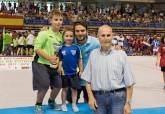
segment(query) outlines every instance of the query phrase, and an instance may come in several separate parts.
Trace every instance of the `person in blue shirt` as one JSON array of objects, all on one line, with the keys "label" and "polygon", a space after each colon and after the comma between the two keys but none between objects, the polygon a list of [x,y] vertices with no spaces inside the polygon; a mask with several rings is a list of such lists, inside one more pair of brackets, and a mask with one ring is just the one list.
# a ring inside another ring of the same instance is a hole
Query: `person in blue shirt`
[{"label": "person in blue shirt", "polygon": [[153,55],[156,55],[160,46],[160,42],[159,38],[154,38],[153,42],[152,40],[153,51]]},{"label": "person in blue shirt", "polygon": [[[95,49],[100,47],[100,44],[97,38],[93,37],[88,35],[87,26],[88,25],[84,22],[75,22],[73,26],[75,39],[75,42],[79,47],[81,51],[82,55],[83,66],[83,70],[84,70],[87,64],[89,57],[90,53]],[[85,82],[84,80],[80,80],[80,86],[81,86],[79,90],[78,88],[78,94],[77,103],[80,97],[80,95],[83,91],[84,102],[88,102],[88,97],[87,92],[85,86]],[[72,102],[70,91],[68,91],[67,100],[70,102]]]},{"label": "person in blue shirt", "polygon": [[62,100],[62,104],[61,109],[66,112],[67,110],[66,101],[67,93],[67,89],[70,88],[71,88],[72,94],[72,108],[74,112],[79,112],[79,110],[76,104],[77,100],[77,89],[81,88],[80,87],[80,83],[79,78],[80,80],[79,76],[81,76],[83,68],[82,67],[82,59],[81,52],[78,46],[72,44],[73,42],[73,33],[72,31],[68,29],[69,30],[65,30],[63,35],[64,41],[64,45],[60,48],[59,53],[60,62],[59,66],[59,70],[58,70],[62,76],[62,92],[61,96]]}]

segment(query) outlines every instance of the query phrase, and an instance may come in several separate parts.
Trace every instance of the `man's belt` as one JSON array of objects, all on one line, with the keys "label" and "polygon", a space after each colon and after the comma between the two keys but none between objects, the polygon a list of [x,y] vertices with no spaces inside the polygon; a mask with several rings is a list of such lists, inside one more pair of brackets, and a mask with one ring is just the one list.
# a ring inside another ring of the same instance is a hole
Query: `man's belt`
[{"label": "man's belt", "polygon": [[122,91],[126,91],[126,88],[122,88],[118,89],[108,91],[108,90],[103,91],[105,90],[93,91],[94,94],[106,94],[118,92]]}]

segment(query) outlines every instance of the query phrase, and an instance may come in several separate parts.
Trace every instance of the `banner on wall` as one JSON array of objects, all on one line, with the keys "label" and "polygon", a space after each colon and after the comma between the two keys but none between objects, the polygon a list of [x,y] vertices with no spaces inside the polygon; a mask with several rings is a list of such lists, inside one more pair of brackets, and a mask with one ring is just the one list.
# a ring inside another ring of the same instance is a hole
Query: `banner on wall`
[{"label": "banner on wall", "polygon": [[22,16],[8,15],[0,15],[0,28],[5,28],[3,27],[8,28],[22,28],[24,24],[24,17]]},{"label": "banner on wall", "polygon": [[31,69],[31,65],[33,58],[34,57],[0,57],[0,70],[30,70]]}]

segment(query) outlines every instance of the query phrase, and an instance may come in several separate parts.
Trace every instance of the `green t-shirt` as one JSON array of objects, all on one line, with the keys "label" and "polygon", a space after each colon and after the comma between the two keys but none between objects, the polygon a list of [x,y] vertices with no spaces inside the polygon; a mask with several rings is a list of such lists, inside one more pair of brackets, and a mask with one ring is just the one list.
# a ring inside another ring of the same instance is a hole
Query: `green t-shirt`
[{"label": "green t-shirt", "polygon": [[12,42],[12,37],[9,33],[5,33],[3,36],[3,44],[11,44]]},{"label": "green t-shirt", "polygon": [[[63,43],[63,41],[62,34],[59,32],[53,32],[51,28],[49,30],[45,31],[43,31],[39,32],[39,33],[36,39],[34,47],[34,50],[41,49],[50,56],[53,56],[55,51],[55,48],[53,47],[60,45],[64,44]],[[50,65],[50,62],[47,60],[41,57],[39,57],[38,60],[39,63],[44,64]]]},{"label": "green t-shirt", "polygon": [[13,40],[13,47],[19,46],[18,45],[18,40],[19,39],[15,38]]}]

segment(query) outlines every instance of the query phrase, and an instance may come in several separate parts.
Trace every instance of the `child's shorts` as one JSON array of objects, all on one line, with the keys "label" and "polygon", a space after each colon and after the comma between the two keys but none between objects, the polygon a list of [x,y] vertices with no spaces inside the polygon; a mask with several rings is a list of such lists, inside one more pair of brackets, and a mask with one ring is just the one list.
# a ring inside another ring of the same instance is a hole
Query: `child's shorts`
[{"label": "child's shorts", "polygon": [[79,89],[80,87],[80,79],[78,74],[74,74],[76,75],[63,75],[62,78],[62,88],[68,88],[69,87],[75,89]]}]

